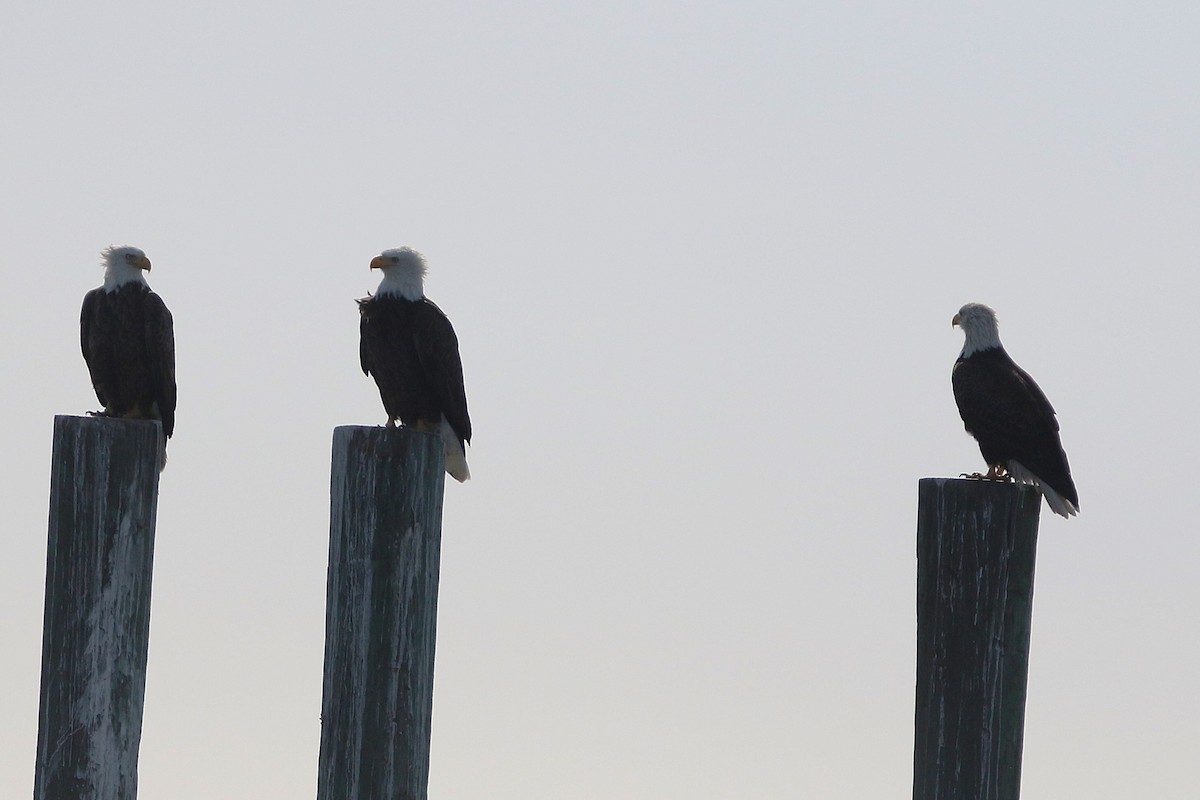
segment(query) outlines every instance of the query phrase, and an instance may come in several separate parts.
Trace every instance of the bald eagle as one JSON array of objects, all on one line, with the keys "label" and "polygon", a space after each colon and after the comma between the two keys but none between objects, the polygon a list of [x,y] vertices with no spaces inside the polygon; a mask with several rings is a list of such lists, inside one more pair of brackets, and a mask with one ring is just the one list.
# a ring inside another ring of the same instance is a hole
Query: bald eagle
[{"label": "bald eagle", "polygon": [[371,261],[370,269],[379,269],[383,275],[375,295],[358,300],[360,315],[360,361],[363,372],[374,377],[388,418],[387,427],[395,427],[397,419],[410,428],[438,434],[444,442],[446,471],[460,483],[470,478],[464,447],[472,438],[457,337],[447,316],[424,295],[423,281],[427,266],[422,255],[409,247],[386,250]]},{"label": "bald eagle", "polygon": [[986,479],[1003,479],[1007,477],[1038,486],[1053,512],[1066,517],[1077,514],[1079,509],[1078,495],[1062,445],[1054,409],[1035,381],[1008,356],[1000,341],[996,314],[989,306],[969,302],[953,317],[952,325],[961,327],[965,335],[964,347],[953,368],[952,381],[954,397],[966,429],[977,441],[989,469]]},{"label": "bald eagle", "polygon": [[144,274],[151,269],[151,263],[142,250],[127,246],[106,248],[101,254],[105,269],[104,284],[85,294],[81,315],[81,347],[97,397],[104,409],[96,415],[160,420],[163,437],[159,467],[165,465],[165,440],[173,434],[176,404],[175,359],[172,315],[158,295],[151,291]]}]

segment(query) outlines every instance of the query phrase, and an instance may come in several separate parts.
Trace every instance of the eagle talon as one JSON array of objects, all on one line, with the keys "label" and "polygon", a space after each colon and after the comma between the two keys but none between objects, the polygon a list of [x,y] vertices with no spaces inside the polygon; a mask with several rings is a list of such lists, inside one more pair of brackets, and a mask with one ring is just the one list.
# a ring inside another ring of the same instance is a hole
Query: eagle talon
[{"label": "eagle talon", "polygon": [[1004,482],[1011,482],[1013,479],[1004,466],[1000,465],[991,465],[988,472],[983,478],[988,480]]},{"label": "eagle talon", "polygon": [[971,480],[982,480],[1000,482],[1011,482],[1015,479],[1004,471],[1002,467],[998,468],[994,466],[987,474],[977,472],[975,473],[961,473],[959,477]]}]

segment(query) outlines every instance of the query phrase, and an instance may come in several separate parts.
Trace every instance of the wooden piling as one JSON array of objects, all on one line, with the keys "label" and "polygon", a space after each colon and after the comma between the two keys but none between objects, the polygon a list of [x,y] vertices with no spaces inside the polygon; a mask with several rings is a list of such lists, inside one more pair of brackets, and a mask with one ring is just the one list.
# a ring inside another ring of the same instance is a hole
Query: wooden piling
[{"label": "wooden piling", "polygon": [[41,685],[34,800],[132,800],[136,797],[138,751],[141,733],[149,632],[152,569],[159,477],[160,427],[157,421],[65,416],[54,419]]},{"label": "wooden piling", "polygon": [[917,670],[913,800],[1015,800],[1019,797],[1024,717],[1036,544],[1041,495],[1034,487],[989,481],[927,478],[919,482],[917,606]]},{"label": "wooden piling", "polygon": [[334,430],[333,444],[325,657],[317,800],[424,800],[427,796],[444,469],[444,448],[439,437],[407,429],[346,426]]}]

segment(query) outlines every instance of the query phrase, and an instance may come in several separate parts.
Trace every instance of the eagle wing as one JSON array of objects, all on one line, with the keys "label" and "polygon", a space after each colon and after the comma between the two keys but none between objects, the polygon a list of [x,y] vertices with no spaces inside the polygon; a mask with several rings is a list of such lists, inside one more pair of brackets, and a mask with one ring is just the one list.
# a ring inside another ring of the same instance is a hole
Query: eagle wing
[{"label": "eagle wing", "polygon": [[984,361],[977,357],[960,360],[955,365],[952,378],[954,394],[966,429],[975,436],[1000,435],[1017,442],[1035,440],[1049,433],[1058,432],[1058,425],[1054,410],[1042,391],[1028,374],[1006,356],[1001,360]]},{"label": "eagle wing", "polygon": [[420,306],[418,323],[414,328],[415,345],[419,361],[446,419],[457,434],[466,442],[470,443],[472,432],[464,385],[462,366],[457,337],[448,318],[432,301],[425,299]]},{"label": "eagle wing", "polygon": [[371,297],[357,299],[360,313],[360,365],[365,376],[371,374],[371,349],[368,342],[369,334],[371,307]]},{"label": "eagle wing", "polygon": [[1069,470],[1059,437],[1059,425],[1053,407],[1031,376],[1019,367],[1003,351],[981,358],[977,355],[957,362],[954,368],[952,381],[957,404],[966,429],[978,442],[985,459],[990,463],[1003,463],[1010,458],[1015,459],[1036,475],[1056,486],[1069,482]]},{"label": "eagle wing", "polygon": [[175,348],[173,330],[173,317],[165,304],[157,294],[151,292],[146,297],[144,324],[154,392],[165,437],[170,437],[173,433],[177,395],[175,369]]},{"label": "eagle wing", "polygon": [[93,340],[93,334],[95,330],[95,319],[101,299],[102,289],[93,289],[85,294],[81,310],[80,327],[81,350],[88,368],[93,387],[99,401],[106,408],[108,404],[103,387],[104,383],[101,377],[104,373],[106,365],[102,363],[106,355],[96,349]]}]

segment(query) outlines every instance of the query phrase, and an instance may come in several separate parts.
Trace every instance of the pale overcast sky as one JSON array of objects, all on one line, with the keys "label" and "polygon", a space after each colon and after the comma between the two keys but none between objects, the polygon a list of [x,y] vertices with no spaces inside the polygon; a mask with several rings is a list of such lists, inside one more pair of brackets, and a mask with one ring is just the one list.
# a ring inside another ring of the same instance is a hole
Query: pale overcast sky
[{"label": "pale overcast sky", "polygon": [[161,481],[140,800],[292,800],[315,795],[323,647],[330,441],[334,425],[384,423],[376,387],[358,370],[356,298],[376,285],[368,261],[386,247],[412,245],[429,258],[427,289],[459,330],[475,433],[471,483],[446,487],[430,796],[436,800],[666,800],[907,798],[911,794],[917,480],[984,468],[955,411],[948,377],[963,338],[949,320],[967,300],[995,306],[1008,352],[1037,378],[1058,410],[1083,512],[1068,522],[1043,511],[1030,664],[1023,797],[1193,800],[1200,733],[1199,493],[1188,491],[1198,436],[1196,269],[1200,247],[1200,7],[1193,3],[1036,2],[972,3],[619,2],[606,4],[135,2],[12,5],[0,25],[1,363],[8,424],[0,426],[0,487],[5,553],[0,562],[0,797],[29,797],[34,774],[52,415],[97,407],[77,345],[79,302],[102,279],[98,252],[109,243],[140,245],[155,264],[149,279],[176,316],[180,405],[170,464]]}]

